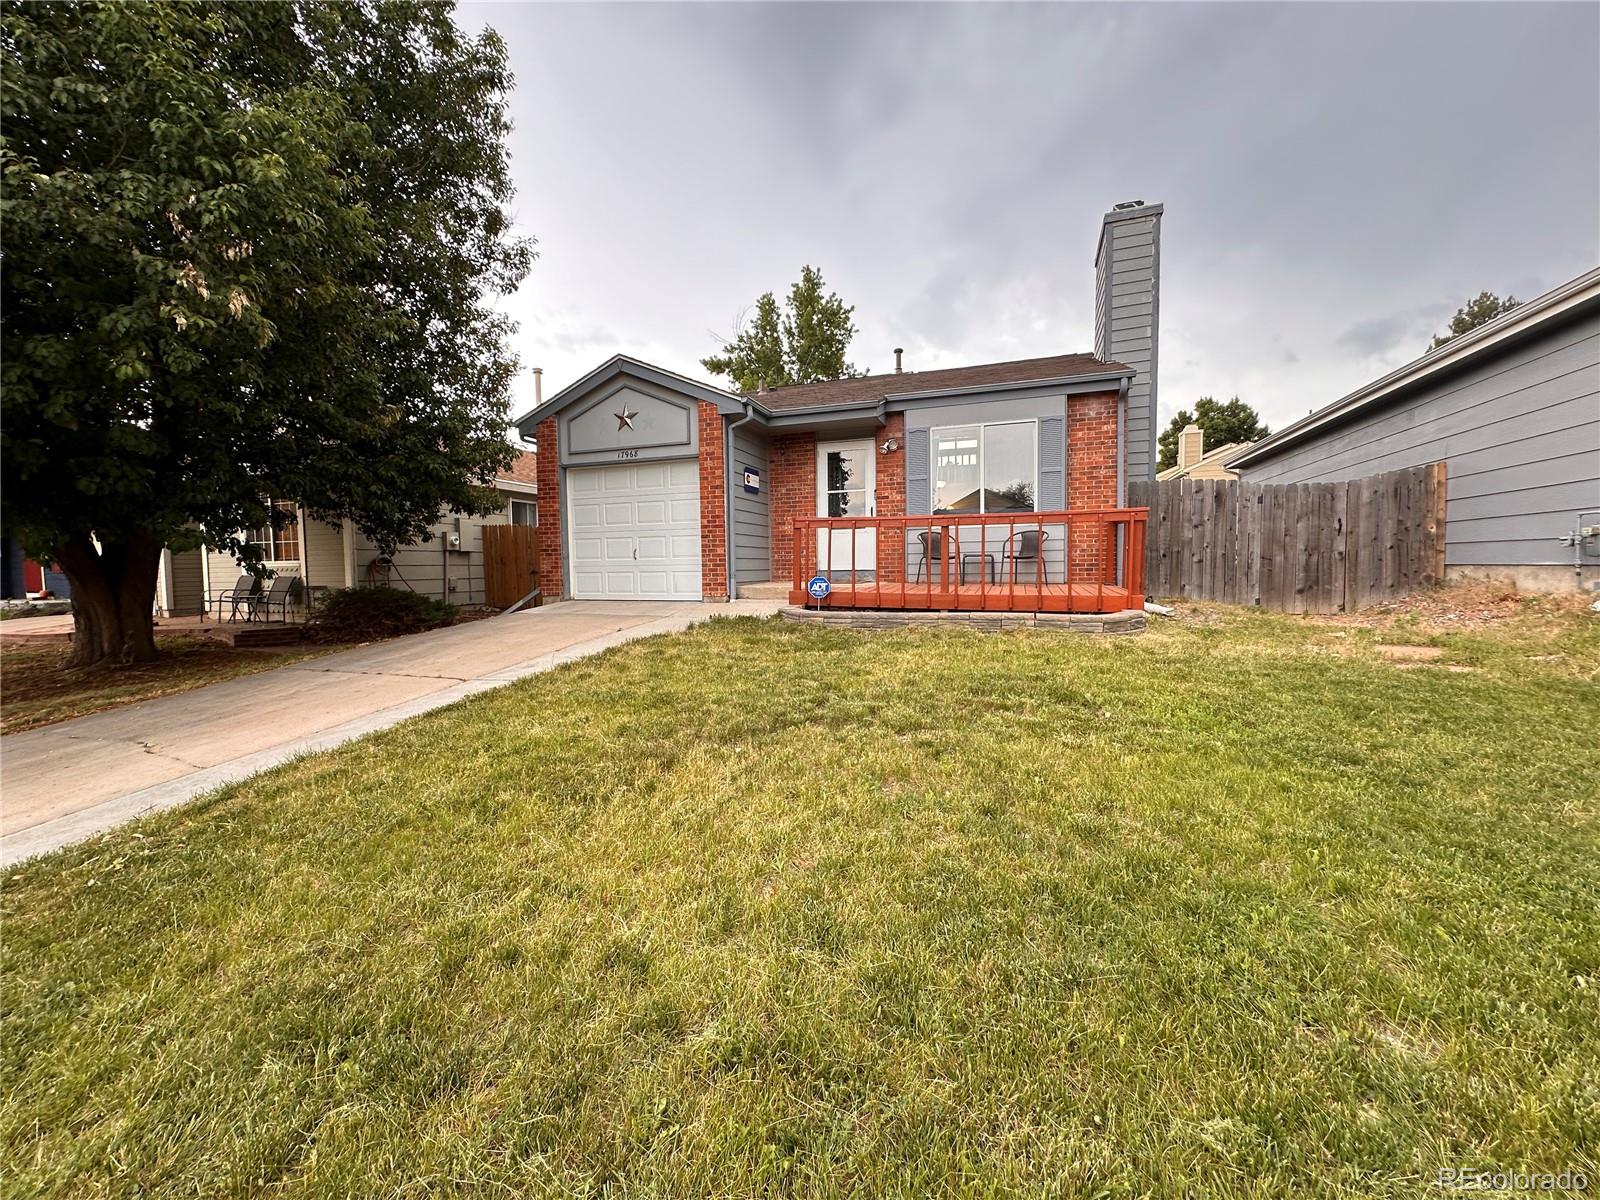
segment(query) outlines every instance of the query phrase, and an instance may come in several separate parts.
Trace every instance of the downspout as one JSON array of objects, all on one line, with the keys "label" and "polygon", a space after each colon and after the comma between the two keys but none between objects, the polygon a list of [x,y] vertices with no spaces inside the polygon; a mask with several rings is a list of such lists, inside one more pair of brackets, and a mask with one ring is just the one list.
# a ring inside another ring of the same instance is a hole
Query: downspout
[{"label": "downspout", "polygon": [[[1127,406],[1130,388],[1130,379],[1125,376],[1119,386],[1117,405],[1117,439],[1116,462],[1117,470],[1116,501],[1117,507],[1125,509],[1127,504],[1126,453],[1126,422]],[[1124,558],[1127,527],[1120,521],[1116,527],[1115,550],[1119,576]],[[1119,583],[1129,582],[1119,578]],[[1152,412],[1152,423],[1155,418]]]},{"label": "downspout", "polygon": [[1126,451],[1126,416],[1130,385],[1129,377],[1124,377],[1119,387],[1117,409],[1117,508],[1127,508]]},{"label": "downspout", "polygon": [[734,430],[754,418],[752,401],[742,397],[744,415],[737,420],[725,424],[724,433],[725,440],[724,457],[725,478],[724,482],[725,502],[725,550],[727,557],[726,571],[729,603],[737,598],[737,579],[734,514],[733,509],[733,462]]}]

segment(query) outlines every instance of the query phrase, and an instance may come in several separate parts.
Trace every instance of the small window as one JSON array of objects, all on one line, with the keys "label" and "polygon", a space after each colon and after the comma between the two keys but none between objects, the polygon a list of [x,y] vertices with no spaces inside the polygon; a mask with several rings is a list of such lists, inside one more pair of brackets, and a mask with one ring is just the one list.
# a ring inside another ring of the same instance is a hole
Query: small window
[{"label": "small window", "polygon": [[933,507],[935,513],[1036,512],[1037,491],[1038,425],[1034,421],[936,428],[932,431],[933,479],[934,484]]},{"label": "small window", "polygon": [[276,513],[287,513],[287,518],[277,525],[269,524],[250,531],[247,540],[249,544],[259,547],[263,558],[270,562],[296,562],[299,558],[299,547],[296,506],[293,500],[268,500],[268,507]]},{"label": "small window", "polygon": [[538,526],[538,510],[536,501],[512,500],[510,504],[509,520],[512,525]]}]

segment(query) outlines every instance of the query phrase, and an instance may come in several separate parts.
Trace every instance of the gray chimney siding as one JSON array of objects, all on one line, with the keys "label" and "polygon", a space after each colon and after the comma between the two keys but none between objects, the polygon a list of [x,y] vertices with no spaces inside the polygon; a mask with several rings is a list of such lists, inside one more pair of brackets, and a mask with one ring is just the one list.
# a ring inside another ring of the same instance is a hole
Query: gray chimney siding
[{"label": "gray chimney siding", "polygon": [[1162,204],[1151,204],[1136,208],[1113,210],[1104,217],[1096,260],[1096,307],[1095,344],[1097,357],[1124,363],[1137,371],[1129,387],[1125,416],[1126,478],[1133,481],[1154,479],[1156,459],[1157,413],[1156,379],[1159,335],[1159,241]]}]

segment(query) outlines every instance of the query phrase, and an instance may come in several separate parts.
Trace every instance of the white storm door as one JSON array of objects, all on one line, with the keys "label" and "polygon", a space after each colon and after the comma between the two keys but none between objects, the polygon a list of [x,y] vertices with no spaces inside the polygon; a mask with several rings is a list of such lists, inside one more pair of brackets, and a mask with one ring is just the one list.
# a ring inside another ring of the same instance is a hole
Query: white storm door
[{"label": "white storm door", "polygon": [[567,493],[573,598],[580,599],[698,600],[702,598],[699,478],[697,461],[688,459],[567,469]]},{"label": "white storm door", "polygon": [[[819,443],[817,447],[817,516],[827,518],[868,517],[875,515],[875,476],[874,443],[869,439],[841,442]],[[867,572],[876,571],[876,528],[818,530],[818,572],[825,574],[842,571]]]}]

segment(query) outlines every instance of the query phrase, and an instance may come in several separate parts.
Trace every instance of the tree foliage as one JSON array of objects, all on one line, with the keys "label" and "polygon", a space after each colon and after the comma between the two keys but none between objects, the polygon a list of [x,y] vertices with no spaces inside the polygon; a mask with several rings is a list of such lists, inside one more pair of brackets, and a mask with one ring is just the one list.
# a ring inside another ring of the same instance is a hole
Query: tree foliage
[{"label": "tree foliage", "polygon": [[701,360],[707,371],[727,377],[739,391],[751,393],[770,388],[860,375],[846,357],[850,341],[857,331],[851,321],[854,307],[845,305],[836,293],[825,293],[821,272],[808,265],[803,267],[801,279],[792,285],[781,311],[771,291],[758,298],[753,319],[743,323],[721,353]]},{"label": "tree foliage", "polygon": [[1231,443],[1257,441],[1269,435],[1270,431],[1252,407],[1235,397],[1225,403],[1220,403],[1208,396],[1199,398],[1192,413],[1188,410],[1178,410],[1158,439],[1158,470],[1165,470],[1177,465],[1180,434],[1191,423],[1198,425],[1204,433],[1204,442],[1207,450]]},{"label": "tree foliage", "polygon": [[1510,295],[1502,299],[1490,292],[1484,291],[1460,308],[1449,323],[1448,332],[1434,337],[1427,348],[1431,351],[1517,307],[1522,302]]},{"label": "tree foliage", "polygon": [[492,474],[516,453],[503,437],[513,361],[491,295],[513,289],[531,264],[532,244],[509,231],[505,47],[493,32],[468,38],[452,22],[449,5],[413,2],[209,4],[5,4],[3,15],[3,393],[5,531],[66,569],[77,597],[79,662],[154,655],[148,623],[160,546],[186,549],[203,541],[253,563],[261,553],[237,532],[278,520],[267,497],[293,497],[313,519],[350,519],[380,547],[419,539],[444,510],[483,511]]}]

